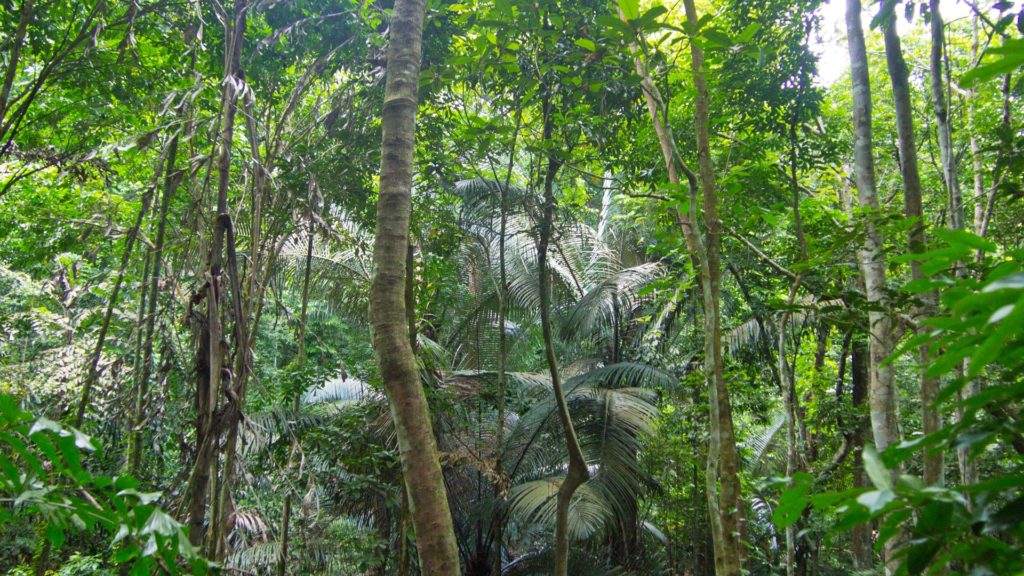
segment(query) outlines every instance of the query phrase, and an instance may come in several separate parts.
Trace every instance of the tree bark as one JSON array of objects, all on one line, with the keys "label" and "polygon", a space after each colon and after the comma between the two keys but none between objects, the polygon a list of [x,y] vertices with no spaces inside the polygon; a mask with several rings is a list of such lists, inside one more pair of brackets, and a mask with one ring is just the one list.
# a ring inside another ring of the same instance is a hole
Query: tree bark
[{"label": "tree bark", "polygon": [[148,211],[154,192],[153,188],[149,188],[143,195],[139,212],[133,225],[126,236],[124,250],[116,278],[100,328],[94,348],[90,357],[86,375],[82,387],[81,396],[74,420],[74,427],[79,428],[82,424],[90,402],[91,390],[100,375],[99,364],[114,310],[117,304],[128,263],[145,215]]},{"label": "tree bark", "polygon": [[148,309],[144,320],[145,336],[143,347],[143,357],[135,407],[136,412],[131,433],[131,458],[129,470],[131,474],[137,475],[141,467],[143,429],[148,419],[147,406],[149,399],[149,380],[152,373],[154,338],[166,235],[166,225],[170,204],[181,181],[181,175],[175,169],[179,140],[179,136],[175,135],[169,143],[165,171],[163,196],[162,196],[155,244],[153,252],[153,260],[148,289]]},{"label": "tree bark", "polygon": [[[634,62],[652,123],[659,142],[670,183],[679,185],[681,172],[687,181],[690,199],[688,213],[675,209],[676,222],[684,237],[694,268],[700,271],[699,278],[704,307],[705,357],[705,374],[708,391],[711,433],[709,443],[706,480],[706,489],[714,553],[715,571],[719,576],[739,574],[742,566],[742,547],[741,536],[742,514],[738,473],[739,465],[729,397],[724,378],[724,368],[721,345],[720,310],[720,261],[721,225],[718,218],[714,171],[710,150],[707,86],[704,78],[702,49],[691,42],[691,55],[697,98],[695,109],[699,178],[685,163],[679,153],[667,121],[667,108],[641,57],[635,57]],[[693,0],[685,0],[684,5],[691,34],[696,34],[698,18]],[[702,192],[706,238],[702,238],[697,228],[697,205]]]},{"label": "tree bark", "polygon": [[[210,558],[216,561],[219,545],[215,534],[219,531],[220,513],[215,504],[210,517],[210,524],[215,537],[207,539],[204,529],[207,503],[209,499],[211,474],[217,467],[217,445],[220,430],[215,427],[215,415],[227,348],[227,343],[221,318],[222,268],[225,236],[231,223],[228,213],[228,196],[235,121],[238,104],[238,90],[244,81],[244,74],[241,67],[241,56],[246,26],[247,0],[235,0],[230,21],[225,24],[225,77],[223,83],[221,106],[222,123],[219,138],[217,203],[215,223],[205,279],[206,321],[199,339],[196,406],[197,416],[196,460],[189,488],[189,538],[195,546],[206,541]],[[218,502],[215,490],[214,503]]]},{"label": "tree bark", "polygon": [[931,45],[930,50],[930,86],[934,113],[936,118],[943,180],[948,196],[950,228],[961,229],[965,228],[963,200],[958,176],[957,161],[952,139],[952,130],[944,82],[944,31],[945,23],[942,17],[938,0],[929,0]]},{"label": "tree bark", "polygon": [[[551,288],[547,262],[548,250],[553,232],[553,223],[556,204],[553,189],[555,177],[561,164],[555,157],[549,153],[544,181],[544,194],[537,251],[537,261],[540,298],[540,319],[547,361],[558,413],[569,458],[567,473],[556,494],[555,554],[553,576],[567,576],[569,551],[568,515],[572,497],[576,490],[589,479],[589,472],[577,438],[562,387],[557,359],[554,346],[550,315],[551,301]],[[546,92],[543,105],[543,141],[548,144],[551,140],[552,126],[550,94]]]},{"label": "tree bark", "polygon": [[869,313],[870,353],[870,418],[875,445],[882,451],[896,439],[892,367],[883,363],[893,349],[892,321],[884,310],[887,304],[885,262],[883,258],[883,237],[875,220],[879,207],[875,184],[871,119],[871,98],[867,56],[861,20],[861,0],[846,0],[846,23],[849,42],[853,103],[854,141],[854,172],[859,204],[864,213],[865,239],[858,255],[858,262],[865,284],[865,295],[873,310]]},{"label": "tree bark", "polygon": [[[851,349],[851,398],[855,413],[854,418],[852,439],[854,459],[853,468],[855,487],[864,487],[869,484],[863,469],[862,453],[865,441],[865,429],[862,408],[868,394],[869,382],[869,356],[868,347],[860,334],[854,334]],[[852,528],[851,533],[854,568],[859,571],[869,571],[873,566],[873,551],[871,526],[867,524],[858,524]]]},{"label": "tree bark", "polygon": [[460,570],[458,551],[428,406],[420,380],[413,349],[410,343],[404,293],[406,274],[406,257],[410,225],[415,127],[425,5],[424,0],[396,0],[390,27],[384,103],[382,110],[382,149],[374,251],[374,268],[370,298],[370,310],[374,349],[396,429],[404,478],[410,501],[421,569],[430,576],[457,576]]},{"label": "tree bark", "polygon": [[[864,241],[858,252],[858,262],[864,282],[866,298],[871,307],[868,314],[869,328],[869,394],[870,418],[874,443],[881,452],[897,439],[896,428],[893,367],[883,363],[893,350],[893,338],[892,321],[886,309],[888,303],[886,295],[886,272],[883,254],[883,237],[876,220],[879,207],[876,191],[873,158],[873,143],[871,123],[871,97],[867,56],[861,21],[861,0],[847,0],[845,16],[849,42],[853,104],[854,142],[854,171],[859,204],[862,211],[865,228]],[[891,538],[884,555],[888,568],[896,540]]]},{"label": "tree bark", "polygon": [[[779,323],[777,337],[778,355],[778,366],[785,410],[786,448],[786,476],[792,478],[794,474],[803,469],[800,460],[800,450],[797,429],[797,403],[794,373],[788,361],[787,346],[787,330],[791,315],[788,309],[783,313]],[[785,565],[787,576],[794,576],[797,572],[796,558],[797,552],[797,534],[801,521],[786,526],[785,533],[786,556]],[[792,306],[799,287],[799,279],[790,286],[788,306]],[[799,341],[796,348],[799,350]]]},{"label": "tree bark", "polygon": [[[884,33],[886,60],[891,82],[896,120],[901,174],[904,186],[904,209],[906,217],[914,223],[908,234],[908,249],[913,253],[921,253],[925,251],[926,239],[922,203],[922,194],[913,121],[913,111],[910,97],[909,76],[893,16],[885,26]],[[925,434],[935,433],[941,424],[935,403],[939,389],[939,379],[926,375],[926,369],[930,362],[930,354],[927,344],[919,347],[919,373],[923,428]],[[943,124],[948,128],[941,77],[942,23],[937,11],[937,2],[933,2],[935,11],[932,15],[933,43],[937,16],[940,39],[938,47],[939,71],[935,69],[935,46],[932,47],[932,96],[939,99],[935,104],[936,115],[939,119],[940,145],[943,149],[942,158],[947,187],[951,177],[955,187],[955,170],[946,164],[953,159],[946,157],[951,153],[943,143]],[[942,484],[942,454],[937,452],[926,452],[924,459],[924,481],[928,484]],[[930,292],[922,294],[917,311],[918,316],[930,316],[934,314],[936,294]],[[924,278],[919,259],[910,262],[912,279],[919,280]],[[918,332],[928,329],[922,326]]]},{"label": "tree bark", "polygon": [[[980,148],[977,136],[977,129],[975,121],[975,105],[976,93],[972,90],[968,97],[968,119],[970,135],[970,149],[972,162],[973,190],[972,194],[974,205],[974,231],[978,236],[983,236],[982,223],[985,217],[987,198],[984,186],[984,172]],[[979,58],[979,44],[978,17],[974,14],[972,21],[971,63],[976,63]]]},{"label": "tree bark", "polygon": [[506,249],[508,210],[508,190],[514,167],[516,145],[521,125],[522,109],[517,109],[516,124],[509,159],[509,165],[504,182],[499,191],[499,248],[498,325],[497,391],[495,457],[494,473],[496,478],[494,488],[496,504],[492,526],[492,533],[494,545],[494,557],[492,561],[492,574],[500,576],[503,565],[502,552],[504,537],[504,521],[506,501],[507,481],[502,461],[504,456],[504,431],[506,415],[506,377],[508,288]]},{"label": "tree bark", "polygon": [[[704,77],[703,50],[696,42],[690,42],[691,60],[696,92],[695,111],[695,125],[699,176],[703,201],[703,214],[705,226],[704,252],[701,264],[705,341],[704,349],[705,375],[709,394],[710,416],[710,443],[706,476],[708,501],[715,555],[716,575],[721,576],[740,575],[742,568],[742,546],[741,537],[742,511],[740,498],[739,461],[728,389],[725,382],[721,338],[720,256],[721,234],[714,169],[710,149],[708,89]],[[698,20],[694,0],[683,0],[690,34],[695,37],[698,32]]]}]

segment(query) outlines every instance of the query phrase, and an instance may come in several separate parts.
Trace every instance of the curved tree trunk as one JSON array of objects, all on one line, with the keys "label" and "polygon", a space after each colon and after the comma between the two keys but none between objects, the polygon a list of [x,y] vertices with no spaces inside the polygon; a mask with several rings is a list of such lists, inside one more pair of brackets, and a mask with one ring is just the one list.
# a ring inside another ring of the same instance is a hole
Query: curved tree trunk
[{"label": "curved tree trunk", "polygon": [[[545,348],[545,353],[560,421],[569,458],[567,473],[556,494],[555,556],[553,576],[567,576],[569,551],[568,515],[572,497],[576,490],[589,479],[589,472],[578,441],[563,391],[555,352],[550,318],[551,290],[547,261],[548,251],[553,230],[553,221],[556,204],[553,191],[554,182],[560,163],[553,155],[549,155],[544,180],[544,194],[537,252],[537,261],[540,297],[540,319]],[[543,105],[544,126],[543,139],[546,143],[551,140],[552,124],[550,95],[546,93]]]},{"label": "curved tree trunk", "polygon": [[[700,271],[698,279],[703,297],[705,344],[705,373],[709,396],[710,425],[711,429],[706,476],[706,489],[714,552],[715,572],[719,575],[739,575],[742,568],[742,509],[740,500],[739,463],[728,391],[725,383],[721,342],[720,297],[721,265],[720,260],[721,224],[718,218],[714,171],[710,150],[707,86],[704,77],[702,48],[691,43],[692,67],[697,93],[695,120],[700,178],[688,167],[678,152],[671,129],[667,122],[667,108],[641,57],[635,57],[634,62],[650,117],[660,145],[670,183],[679,185],[681,172],[686,179],[690,198],[688,213],[675,209],[675,221],[683,234],[694,268]],[[697,226],[698,197],[702,192],[704,197],[703,209],[707,238],[702,238]],[[698,19],[693,0],[684,0],[689,27],[695,31]]]},{"label": "curved tree trunk", "polygon": [[410,500],[421,569],[430,576],[455,576],[459,574],[459,557],[431,420],[409,336],[405,298],[406,265],[410,218],[418,84],[420,67],[425,0],[396,0],[390,28],[384,104],[382,111],[382,150],[374,252],[374,269],[370,297],[373,344],[396,430],[406,487]]}]

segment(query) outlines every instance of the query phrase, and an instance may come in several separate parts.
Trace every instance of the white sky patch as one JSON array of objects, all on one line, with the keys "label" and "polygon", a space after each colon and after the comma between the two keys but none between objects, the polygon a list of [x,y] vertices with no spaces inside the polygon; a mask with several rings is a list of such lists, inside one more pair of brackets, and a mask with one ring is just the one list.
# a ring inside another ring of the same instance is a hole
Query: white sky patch
[{"label": "white sky patch", "polygon": [[[842,0],[831,0],[820,8],[821,15],[820,38],[811,44],[811,49],[819,58],[817,84],[828,87],[845,74],[849,68],[849,54],[846,42],[845,9],[847,4]],[[940,7],[943,17],[947,22],[953,19],[970,17],[971,13],[970,7],[955,0],[941,0]],[[870,21],[879,8],[879,2],[863,2],[862,23],[866,34],[870,34]],[[903,15],[903,8],[901,4],[896,10],[897,16],[897,29],[903,31],[909,26],[924,26],[924,19],[915,17],[913,24],[908,24]]]}]

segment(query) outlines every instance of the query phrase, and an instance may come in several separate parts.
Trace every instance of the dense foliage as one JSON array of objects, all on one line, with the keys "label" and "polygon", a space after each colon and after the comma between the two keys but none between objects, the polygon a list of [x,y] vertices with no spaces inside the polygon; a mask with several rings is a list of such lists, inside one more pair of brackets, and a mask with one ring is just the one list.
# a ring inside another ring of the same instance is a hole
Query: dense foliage
[{"label": "dense foliage", "polygon": [[[830,30],[843,7],[814,0],[644,0],[427,0],[414,133],[403,133],[390,114],[405,105],[395,61],[421,47],[392,43],[409,35],[394,15],[418,0],[232,0],[228,3],[133,0],[8,0],[0,4],[0,569],[15,574],[417,574],[434,565],[414,504],[428,488],[415,475],[400,386],[385,379],[391,350],[380,350],[382,266],[404,267],[400,340],[410,344],[427,406],[437,452],[461,574],[474,575],[589,574],[1024,574],[1024,134],[1024,7],[1014,2],[847,0],[847,29]],[[396,230],[384,214],[398,145],[414,145],[409,231]],[[383,262],[387,239],[407,257]]]}]

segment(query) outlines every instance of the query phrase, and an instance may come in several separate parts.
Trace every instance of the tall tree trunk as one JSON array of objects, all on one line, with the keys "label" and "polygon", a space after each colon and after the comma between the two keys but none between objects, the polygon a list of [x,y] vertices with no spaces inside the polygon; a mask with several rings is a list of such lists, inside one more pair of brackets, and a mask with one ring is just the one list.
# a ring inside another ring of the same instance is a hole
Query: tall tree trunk
[{"label": "tall tree trunk", "polygon": [[952,130],[947,97],[944,81],[946,77],[943,66],[945,49],[944,29],[945,24],[940,11],[939,0],[929,0],[931,45],[930,50],[930,86],[934,113],[936,118],[943,180],[948,195],[949,217],[950,228],[961,229],[965,228],[963,200],[958,175],[956,152],[953,147]]},{"label": "tall tree trunk", "polygon": [[155,187],[150,187],[143,195],[139,212],[133,225],[127,234],[125,240],[125,247],[115,281],[99,331],[93,351],[89,358],[89,362],[83,383],[80,400],[74,420],[74,427],[81,427],[91,399],[91,391],[100,374],[99,364],[106,338],[112,319],[114,309],[117,304],[129,260],[136,240],[142,225],[145,215],[149,210]]},{"label": "tall tree trunk", "polygon": [[[311,270],[315,235],[311,219],[305,259],[302,296],[297,340],[298,344],[297,363],[300,369],[305,365],[305,343]],[[281,530],[281,540],[279,552],[278,576],[286,576],[289,553],[289,529],[292,501],[292,495],[289,489],[283,506]],[[292,411],[297,417],[300,407],[300,393],[297,393],[292,403]],[[292,459],[298,448],[298,440],[293,431],[291,450]]]},{"label": "tall tree trunk", "polygon": [[[553,229],[556,202],[553,189],[555,177],[561,165],[554,155],[549,154],[544,179],[544,194],[537,251],[537,262],[540,298],[540,319],[545,348],[545,353],[560,421],[569,459],[566,476],[560,485],[556,495],[556,507],[554,576],[568,576],[569,545],[568,516],[572,497],[578,487],[589,479],[589,472],[577,438],[562,387],[553,338],[550,315],[551,301],[551,288],[547,260]],[[546,144],[551,142],[552,126],[552,115],[550,93],[546,91],[543,104],[543,139]]]},{"label": "tall tree trunk", "polygon": [[[851,398],[855,413],[854,418],[852,440],[854,484],[855,487],[865,487],[869,485],[863,467],[862,454],[865,441],[865,428],[862,410],[870,386],[868,346],[861,335],[854,334],[851,350]],[[870,524],[859,524],[851,529],[854,568],[859,571],[869,571],[874,566],[871,528]]]},{"label": "tall tree trunk", "polygon": [[156,239],[153,254],[152,270],[150,274],[148,290],[148,309],[144,320],[145,336],[143,347],[143,357],[131,433],[131,459],[129,468],[130,474],[137,475],[141,467],[143,431],[148,420],[149,382],[153,367],[153,355],[155,328],[163,263],[163,257],[166,235],[166,225],[170,204],[181,181],[182,174],[175,169],[179,140],[177,133],[169,143],[165,171],[163,195],[161,201]]},{"label": "tall tree trunk", "polygon": [[[908,234],[908,245],[911,253],[922,253],[925,249],[926,241],[922,202],[922,193],[914,129],[908,70],[902,52],[900,40],[896,30],[895,15],[885,24],[884,35],[886,61],[891,81],[897,130],[901,174],[904,186],[904,209],[906,217],[914,223]],[[939,379],[926,375],[926,369],[930,362],[930,354],[927,346],[922,344],[919,348],[919,373],[923,428],[926,435],[936,432],[940,424],[939,413],[935,403],[939,388]],[[936,115],[940,117],[940,144],[942,140],[942,125],[948,130],[941,77],[942,22],[936,10],[932,21],[933,43],[937,16],[940,36],[938,48],[939,73],[933,67],[932,82],[933,98],[937,96],[940,100],[935,103]],[[924,481],[929,484],[940,484],[942,480],[942,454],[937,452],[926,452],[924,459]],[[929,316],[934,313],[936,295],[930,292],[921,295],[922,302],[917,311],[918,315]],[[912,278],[916,280],[924,278],[919,259],[910,262]],[[948,168],[944,170],[945,178],[955,178],[955,170]],[[947,162],[947,154],[944,148],[943,165]],[[934,67],[935,49],[933,45],[932,58]]]},{"label": "tall tree trunk", "polygon": [[404,294],[406,275],[406,261],[410,224],[416,115],[425,0],[396,0],[390,27],[384,104],[382,110],[382,149],[374,251],[374,270],[370,296],[373,343],[396,430],[404,479],[410,500],[421,569],[430,576],[458,576],[459,556],[428,406],[420,380],[413,349],[410,343]]},{"label": "tall tree trunk", "polygon": [[125,468],[138,479],[138,474],[133,471],[134,448],[133,444],[134,436],[134,416],[138,414],[139,406],[139,394],[141,390],[141,378],[142,372],[145,318],[148,309],[149,281],[153,256],[153,247],[147,247],[143,259],[143,274],[138,285],[140,294],[134,330],[134,336],[135,340],[133,358],[131,400],[130,407],[133,415],[128,420],[128,424]]},{"label": "tall tree trunk", "polygon": [[[794,373],[788,361],[787,344],[787,328],[790,322],[790,313],[788,309],[783,314],[778,326],[777,342],[778,350],[778,368],[785,409],[786,444],[786,476],[792,478],[795,473],[801,471],[799,439],[797,431],[797,402]],[[796,570],[797,534],[800,522],[799,521],[786,527],[785,532],[786,557],[785,564],[787,576],[795,576]],[[788,305],[792,306],[799,287],[799,277],[791,284]]]},{"label": "tall tree trunk", "polygon": [[[205,526],[206,509],[210,494],[210,479],[217,466],[217,448],[219,433],[214,418],[221,389],[221,381],[227,347],[221,316],[221,299],[223,295],[222,266],[225,238],[230,221],[228,214],[228,196],[235,120],[238,104],[238,91],[244,81],[244,74],[241,67],[241,56],[246,26],[247,0],[235,0],[230,20],[225,23],[225,78],[223,84],[221,107],[222,124],[219,139],[217,200],[216,216],[205,279],[206,320],[200,336],[197,363],[198,372],[196,400],[197,423],[196,458],[189,488],[189,539],[196,546],[206,541],[210,558],[216,560],[219,544],[213,538],[206,539]],[[218,531],[220,515],[215,505],[209,520],[214,533]]]},{"label": "tall tree trunk", "polygon": [[866,50],[861,22],[861,0],[846,0],[846,18],[851,64],[854,134],[854,173],[859,203],[864,215],[866,233],[863,245],[859,250],[858,261],[864,279],[866,298],[873,308],[869,315],[870,351],[870,414],[873,439],[879,450],[883,450],[894,441],[896,426],[894,415],[893,368],[883,363],[893,349],[892,323],[888,313],[883,312],[888,302],[885,294],[886,276],[882,234],[875,220],[879,207],[875,184],[871,119],[871,98]]},{"label": "tall tree trunk", "polygon": [[[701,260],[702,287],[704,310],[704,358],[710,410],[710,443],[706,476],[707,494],[715,553],[716,575],[721,576],[740,575],[742,568],[742,504],[740,500],[739,461],[728,389],[725,382],[721,338],[720,282],[721,272],[720,255],[721,235],[715,177],[710,148],[708,89],[704,78],[703,49],[696,43],[690,42],[691,60],[696,92],[695,120],[698,166],[703,203],[703,214],[705,226],[704,256]],[[690,34],[695,37],[699,28],[694,0],[683,0]]]},{"label": "tall tree trunk", "polygon": [[[872,309],[868,314],[870,343],[869,384],[870,418],[874,442],[879,450],[884,450],[897,439],[896,429],[893,368],[884,362],[893,350],[893,334],[891,318],[886,310],[886,272],[883,254],[883,238],[876,221],[880,205],[876,194],[871,121],[871,97],[867,56],[861,21],[861,0],[847,0],[845,16],[849,42],[853,104],[855,182],[866,231],[863,243],[858,252],[858,261],[864,281],[866,298]],[[891,558],[891,546],[887,546],[885,557],[887,566]]]},{"label": "tall tree trunk", "polygon": [[[694,267],[700,271],[699,279],[704,302],[705,374],[708,389],[711,433],[709,443],[706,484],[716,575],[740,574],[742,561],[742,514],[738,473],[739,464],[728,392],[724,379],[720,321],[720,259],[721,225],[718,219],[714,172],[711,156],[707,90],[703,68],[703,50],[691,43],[692,66],[697,93],[695,119],[700,179],[685,163],[679,153],[667,120],[667,108],[641,57],[636,57],[634,62],[650,117],[659,141],[669,180],[673,184],[680,184],[680,171],[685,176],[690,193],[689,211],[685,213],[675,208],[676,222],[684,237]],[[706,227],[706,239],[702,238],[697,228],[698,197],[702,191],[704,196],[703,210]],[[695,32],[698,20],[693,0],[685,0],[684,4],[691,33]]]},{"label": "tall tree trunk", "polygon": [[[791,283],[787,309],[783,314],[778,329],[778,368],[785,407],[787,444],[786,463],[787,477],[792,478],[796,473],[805,469],[801,455],[807,447],[805,427],[799,432],[797,427],[805,425],[799,418],[799,399],[796,392],[795,371],[788,362],[786,339],[791,316],[791,310],[801,285],[801,277],[798,273]],[[800,261],[807,261],[808,248],[800,211],[800,191],[798,173],[798,146],[797,129],[800,117],[800,100],[805,84],[805,75],[801,74],[798,94],[789,125],[790,152],[789,157],[789,173],[791,200],[795,235],[798,241]],[[786,551],[786,570],[788,576],[805,573],[799,568],[805,567],[804,557],[797,541],[803,521],[799,520],[785,528]],[[800,330],[796,329],[798,352],[800,345]]]},{"label": "tall tree trunk", "polygon": [[[972,164],[973,187],[972,196],[974,204],[974,231],[978,236],[983,236],[982,225],[985,216],[987,201],[984,184],[984,171],[980,148],[977,136],[975,101],[977,96],[973,89],[968,96],[968,119],[970,135],[970,148]],[[975,13],[972,20],[971,64],[977,63],[979,58],[979,42],[978,17]]]},{"label": "tall tree trunk", "polygon": [[509,156],[509,164],[505,179],[499,191],[499,248],[498,327],[497,390],[495,456],[495,477],[494,494],[496,503],[492,527],[492,534],[494,545],[494,556],[492,560],[492,573],[496,576],[500,576],[503,565],[502,560],[507,483],[503,466],[504,450],[504,431],[506,415],[506,377],[508,289],[506,249],[508,210],[508,190],[513,172],[516,146],[521,125],[522,108],[517,109],[516,124]]}]

